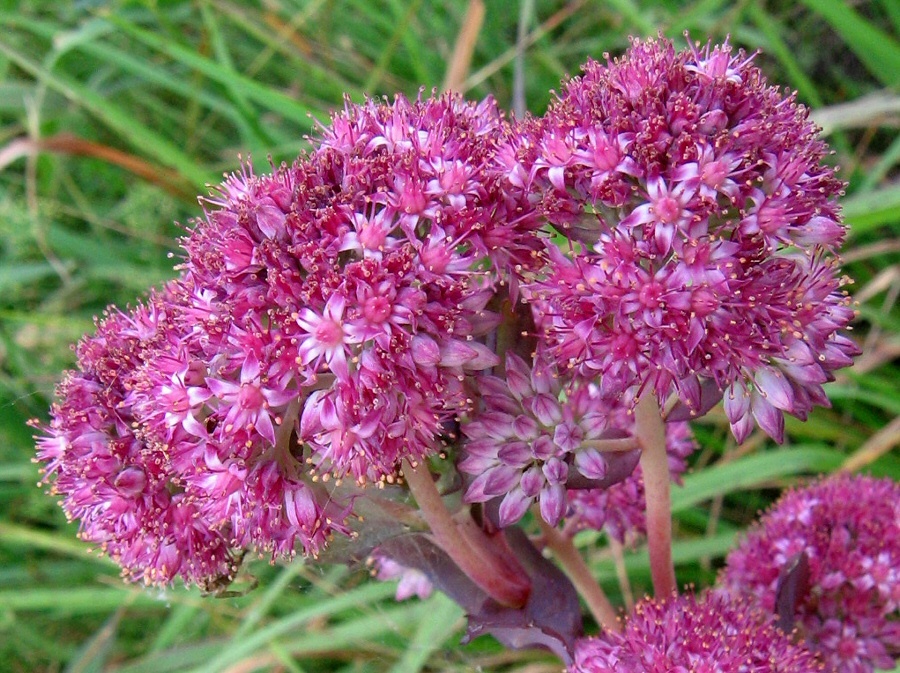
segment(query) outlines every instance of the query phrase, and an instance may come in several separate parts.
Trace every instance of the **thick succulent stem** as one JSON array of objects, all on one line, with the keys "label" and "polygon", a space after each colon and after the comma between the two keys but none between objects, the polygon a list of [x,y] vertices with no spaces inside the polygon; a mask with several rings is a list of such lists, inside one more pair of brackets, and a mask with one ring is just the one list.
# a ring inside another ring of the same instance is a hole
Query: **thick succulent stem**
[{"label": "thick succulent stem", "polygon": [[666,447],[665,427],[660,412],[659,405],[653,393],[645,393],[635,408],[635,432],[642,449],[640,464],[642,468],[645,492],[647,533],[651,572],[655,596],[661,598],[669,596],[677,591],[671,547],[672,543],[672,526],[670,496],[670,477]]},{"label": "thick succulent stem", "polygon": [[584,440],[581,445],[582,447],[593,448],[602,452],[627,452],[639,447],[639,444],[635,438],[631,437],[624,437],[626,438],[608,439]]},{"label": "thick succulent stem", "polygon": [[555,557],[564,570],[583,599],[592,615],[598,624],[605,629],[616,631],[621,630],[621,625],[618,619],[614,608],[592,574],[584,559],[575,547],[571,539],[555,528],[546,523],[537,512],[536,518],[541,528],[546,545],[553,553]]},{"label": "thick succulent stem", "polygon": [[[427,466],[421,463],[414,467],[409,461],[403,460],[403,475],[425,520],[429,526],[437,544],[470,579],[498,603],[510,607],[521,607],[525,605],[531,590],[531,583],[526,573],[511,559],[501,559],[488,540],[473,539],[473,532],[468,529],[464,535],[446,507],[435,485]],[[485,536],[479,528],[477,535]]]}]

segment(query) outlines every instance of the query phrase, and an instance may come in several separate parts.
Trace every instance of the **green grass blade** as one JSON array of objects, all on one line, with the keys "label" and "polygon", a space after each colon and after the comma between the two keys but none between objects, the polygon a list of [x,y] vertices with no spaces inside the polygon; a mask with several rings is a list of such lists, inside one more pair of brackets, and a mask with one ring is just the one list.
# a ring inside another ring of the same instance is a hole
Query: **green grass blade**
[{"label": "green grass blade", "polygon": [[864,18],[844,0],[801,0],[809,9],[822,16],[845,41],[856,55],[874,76],[886,86],[893,87],[900,85],[900,44],[892,37]]},{"label": "green grass blade", "polygon": [[238,75],[218,23],[207,2],[203,2],[200,6],[201,14],[206,29],[210,37],[218,62],[223,69],[231,72],[233,78],[227,79],[225,85],[235,107],[246,126],[252,130],[253,134],[252,139],[256,146],[251,151],[255,154],[265,154],[267,148],[276,142],[263,128],[259,121],[259,114],[252,106],[241,88],[235,85],[235,80]]},{"label": "green grass blade", "polygon": [[677,512],[715,497],[746,489],[771,480],[806,473],[818,473],[832,471],[840,465],[846,456],[840,452],[824,446],[803,446],[750,455],[733,461],[716,465],[685,477],[683,487],[674,489],[672,495],[672,511]]},{"label": "green grass blade", "polygon": [[194,604],[179,604],[172,607],[170,615],[158,630],[153,643],[146,652],[149,656],[163,651],[172,646],[197,619],[202,612],[201,608]]},{"label": "green grass blade", "polygon": [[198,643],[174,648],[158,653],[148,655],[137,661],[112,669],[109,673],[167,673],[182,672],[211,659],[229,644],[227,639],[206,638]]},{"label": "green grass blade", "polygon": [[17,464],[13,463],[0,465],[0,483],[5,482],[25,483],[26,482],[35,482],[39,477],[37,469],[34,465],[26,464]]},{"label": "green grass blade", "polygon": [[145,30],[117,16],[110,16],[109,20],[126,33],[146,46],[159,52],[227,87],[239,92],[249,100],[256,102],[265,108],[297,123],[302,130],[307,131],[313,127],[310,117],[313,111],[309,108],[283,93],[230,70],[222,65],[183,46],[167,40],[161,36]]},{"label": "green grass blade", "polygon": [[681,11],[674,17],[674,21],[667,30],[667,34],[674,36],[692,28],[698,35],[692,35],[693,39],[701,39],[702,35],[699,31],[709,24],[711,18],[718,14],[722,6],[729,4],[727,0],[701,0],[693,5]]},{"label": "green grass blade", "polygon": [[0,269],[0,292],[8,292],[20,287],[46,278],[55,276],[56,272],[48,262],[4,262]]},{"label": "green grass blade", "polygon": [[[428,605],[418,604],[406,604],[401,606],[380,609],[376,613],[341,624],[329,630],[324,638],[321,634],[304,634],[291,637],[289,641],[282,643],[286,651],[296,655],[310,655],[320,652],[331,652],[363,643],[383,640],[387,636],[401,631],[404,633],[413,626],[420,623],[428,613]],[[404,647],[407,641],[405,637],[401,639]]]},{"label": "green grass blade", "polygon": [[[236,125],[245,138],[253,136],[254,131],[249,128],[244,117],[223,99],[193,85],[182,77],[175,76],[168,71],[145,59],[141,59],[114,45],[105,43],[99,39],[79,39],[64,41],[63,48],[92,56],[105,64],[109,64],[189,100],[195,100],[208,109],[221,115]],[[25,17],[15,17],[14,22],[30,32],[47,40],[52,40],[59,34],[59,27],[54,23],[32,20]],[[101,21],[102,25],[107,29],[101,32],[102,37],[115,30],[109,22]]]},{"label": "green grass blade", "polygon": [[90,546],[72,537],[38,530],[22,525],[0,521],[0,545],[12,548],[19,547],[44,550],[84,560],[89,560],[107,567],[118,567],[108,557],[90,552]]},{"label": "green grass blade", "polygon": [[102,673],[110,656],[120,622],[124,611],[120,608],[107,620],[96,633],[83,644],[78,653],[65,669],[63,673]]},{"label": "green grass blade", "polygon": [[746,9],[749,15],[767,40],[767,50],[778,59],[790,79],[792,84],[798,91],[801,97],[814,107],[823,107],[823,102],[814,83],[806,74],[798,62],[793,52],[782,38],[779,32],[780,25],[778,21],[757,4],[751,2]]},{"label": "green grass blade", "polygon": [[[696,562],[701,559],[720,558],[724,557],[733,546],[738,533],[734,532],[726,532],[715,535],[701,538],[682,540],[677,540],[672,546],[673,562],[676,566],[682,566]],[[625,556],[625,563],[630,576],[650,577],[650,567],[649,556],[645,548],[637,551],[627,552]],[[592,565],[598,581],[605,582],[615,581],[617,576],[613,561],[605,559]]]},{"label": "green grass blade", "polygon": [[852,239],[886,224],[896,223],[900,222],[900,186],[891,186],[852,196],[844,200],[842,206],[845,223],[849,226],[848,238]]},{"label": "green grass blade", "polygon": [[[358,82],[349,80],[335,67],[324,67],[318,63],[316,57],[301,53],[291,44],[290,35],[301,36],[300,31],[315,19],[324,7],[331,5],[331,0],[316,0],[306,3],[302,11],[291,16],[289,22],[278,30],[273,31],[272,26],[260,22],[260,17],[254,15],[252,7],[219,0],[216,4],[216,11],[229,19],[231,24],[241,32],[243,41],[256,40],[266,48],[253,59],[247,74],[252,77],[258,72],[266,69],[273,56],[288,69],[303,72],[305,83],[316,87],[317,95],[328,101],[339,101],[345,93],[359,99],[362,95]],[[313,34],[318,37],[318,32],[314,30]]]},{"label": "green grass blade", "polygon": [[443,594],[435,594],[425,604],[427,611],[422,621],[404,651],[400,660],[390,669],[391,673],[417,673],[424,669],[432,654],[442,647],[445,642],[456,633],[464,614],[463,610]]},{"label": "green grass blade", "polygon": [[654,36],[658,28],[658,24],[638,3],[631,0],[610,0],[608,5],[615,10],[643,37],[647,37]]},{"label": "green grass blade", "polygon": [[847,386],[831,384],[827,389],[829,398],[835,400],[857,400],[871,405],[884,410],[893,415],[900,415],[900,399],[896,396],[895,391],[885,392],[880,393],[876,391],[864,389],[857,386]]},{"label": "green grass blade", "polygon": [[880,3],[885,12],[889,17],[895,33],[900,33],[900,3],[897,3],[896,0],[881,0]]},{"label": "green grass blade", "polygon": [[[379,86],[387,67],[399,46],[410,34],[408,28],[413,16],[421,4],[421,0],[413,0],[412,4],[405,10],[395,2],[390,3],[395,16],[396,24],[390,40],[384,47],[374,68],[363,86],[363,90],[370,94],[377,93],[373,90]],[[424,69],[424,64],[419,58],[412,57],[409,64],[415,69],[418,78],[423,85],[428,83],[429,75]]]},{"label": "green grass blade", "polygon": [[368,583],[359,588],[351,590],[324,601],[304,607],[291,615],[276,621],[257,631],[239,640],[232,641],[204,666],[197,670],[206,673],[213,673],[224,669],[231,663],[240,659],[261,648],[269,641],[280,637],[299,629],[306,623],[315,617],[331,616],[353,607],[370,605],[391,595],[394,590],[393,586],[380,583]]},{"label": "green grass blade", "polygon": [[246,615],[242,623],[234,633],[234,639],[241,639],[255,628],[272,606],[275,601],[283,594],[304,566],[304,561],[296,560],[284,568],[278,576],[266,589],[262,594],[246,611]]},{"label": "green grass blade", "polygon": [[63,75],[54,73],[24,56],[0,40],[0,52],[22,69],[95,116],[119,134],[140,152],[153,157],[165,165],[176,170],[186,179],[194,183],[197,188],[211,181],[212,175],[196,164],[194,160],[162,136],[137,121],[112,101],[90,89],[86,86]]},{"label": "green grass blade", "polygon": [[900,136],[899,134],[884,152],[879,160],[871,169],[867,170],[861,182],[857,193],[863,193],[871,191],[883,180],[888,176],[892,169],[900,163]]},{"label": "green grass blade", "polygon": [[46,589],[31,587],[26,590],[0,591],[0,604],[6,609],[23,612],[46,611],[69,615],[102,614],[125,605],[136,608],[165,610],[167,600],[141,589],[125,587],[119,588],[95,587],[69,587]]},{"label": "green grass blade", "polygon": [[[320,628],[313,633],[304,633],[302,627],[309,618],[310,608],[305,608],[273,625],[278,627],[257,631],[241,643],[231,641],[209,639],[199,644],[172,649],[115,669],[115,673],[169,673],[189,671],[193,673],[227,671],[237,663],[269,647],[269,643],[278,641],[279,649],[296,656],[358,647],[362,644],[379,640],[401,628],[405,629],[423,619],[427,609],[421,604],[408,604],[379,610],[374,614],[356,618],[332,627]],[[350,605],[341,596],[331,600],[316,612],[320,616],[346,609]],[[393,586],[379,583],[380,588],[392,594]],[[342,604],[339,608],[330,603],[338,601]],[[348,592],[358,596],[359,589]],[[287,640],[274,640],[286,636]]]}]

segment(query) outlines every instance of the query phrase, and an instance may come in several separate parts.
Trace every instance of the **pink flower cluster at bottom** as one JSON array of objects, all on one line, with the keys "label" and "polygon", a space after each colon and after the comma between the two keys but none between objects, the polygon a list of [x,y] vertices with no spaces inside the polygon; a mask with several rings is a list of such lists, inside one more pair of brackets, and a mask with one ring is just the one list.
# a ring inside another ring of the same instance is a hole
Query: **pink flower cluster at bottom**
[{"label": "pink flower cluster at bottom", "polygon": [[629,616],[621,633],[607,632],[599,637],[582,639],[576,644],[574,662],[570,669],[571,673],[736,673],[744,671],[756,673],[819,673],[826,670],[813,654],[792,642],[791,638],[777,629],[771,616],[753,607],[750,603],[719,592],[709,592],[699,595],[684,595],[660,601],[647,599],[636,606],[633,614]]}]

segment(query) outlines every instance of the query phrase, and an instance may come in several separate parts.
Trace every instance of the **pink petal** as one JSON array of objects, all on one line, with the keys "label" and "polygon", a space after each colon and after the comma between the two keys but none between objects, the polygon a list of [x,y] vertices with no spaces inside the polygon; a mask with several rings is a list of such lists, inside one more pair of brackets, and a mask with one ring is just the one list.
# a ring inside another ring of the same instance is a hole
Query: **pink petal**
[{"label": "pink petal", "polygon": [[559,523],[566,511],[567,502],[565,486],[559,485],[552,485],[542,490],[540,494],[539,505],[541,516],[549,525],[555,526]]},{"label": "pink petal", "polygon": [[758,392],[754,391],[751,397],[751,407],[753,415],[762,430],[780,445],[784,440],[784,420],[782,412],[777,408],[771,404],[762,396]]},{"label": "pink petal", "polygon": [[497,458],[505,465],[520,468],[528,464],[532,459],[532,453],[529,444],[523,441],[516,441],[503,445],[497,452]]},{"label": "pink petal", "polygon": [[591,448],[587,448],[580,451],[575,454],[575,465],[581,474],[590,479],[603,479],[607,472],[607,464],[602,454],[595,449]]},{"label": "pink petal", "polygon": [[309,488],[301,484],[294,488],[286,488],[284,495],[285,507],[285,514],[292,525],[305,530],[309,530],[315,527],[318,521],[318,508]]},{"label": "pink petal", "polygon": [[733,424],[747,416],[750,410],[750,398],[746,389],[743,384],[735,383],[727,389],[724,394],[724,410],[729,421]]},{"label": "pink petal", "polygon": [[547,427],[552,427],[559,423],[562,419],[562,412],[559,402],[556,398],[546,394],[539,394],[534,397],[531,402],[531,408],[533,413],[542,424]]},{"label": "pink petal", "polygon": [[567,482],[569,468],[567,463],[557,458],[551,458],[542,466],[542,472],[547,481],[552,485],[563,485]]},{"label": "pink petal", "polygon": [[486,479],[484,489],[485,494],[489,496],[496,496],[507,493],[518,484],[521,474],[521,468],[512,466],[501,465],[489,471],[486,475]]},{"label": "pink petal", "polygon": [[766,398],[769,403],[778,408],[789,412],[793,410],[793,395],[790,384],[782,372],[771,368],[765,368],[755,372],[753,378],[759,394]]},{"label": "pink petal", "polygon": [[285,213],[274,204],[263,204],[256,207],[256,223],[262,233],[269,239],[277,239],[284,233],[286,218]]},{"label": "pink petal", "polygon": [[524,494],[531,498],[537,497],[545,483],[544,475],[539,467],[535,466],[525,471],[522,476],[519,485]]},{"label": "pink petal", "polygon": [[511,353],[507,353],[506,364],[506,377],[510,391],[516,398],[520,400],[531,395],[533,391],[531,387],[531,370],[522,359],[516,355]]},{"label": "pink petal", "polygon": [[441,360],[441,355],[439,346],[432,338],[422,335],[417,335],[413,337],[411,347],[414,360],[426,366],[436,366]]},{"label": "pink petal", "polygon": [[521,489],[517,488],[505,495],[499,507],[499,523],[502,528],[513,524],[520,520],[534,500],[524,494]]},{"label": "pink petal", "polygon": [[247,356],[242,366],[240,378],[241,384],[255,382],[259,379],[260,371],[260,363],[255,353],[252,350]]}]

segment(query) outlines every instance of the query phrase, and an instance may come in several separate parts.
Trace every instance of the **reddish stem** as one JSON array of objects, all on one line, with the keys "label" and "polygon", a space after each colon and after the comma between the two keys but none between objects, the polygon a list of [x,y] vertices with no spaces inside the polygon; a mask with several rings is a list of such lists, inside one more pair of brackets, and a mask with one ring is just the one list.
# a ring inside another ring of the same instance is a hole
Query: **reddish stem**
[{"label": "reddish stem", "polygon": [[536,519],[541,529],[546,545],[552,552],[584,600],[597,623],[603,628],[614,631],[621,631],[622,626],[617,617],[616,612],[603,590],[597,582],[583,558],[570,538],[548,524],[536,513]]},{"label": "reddish stem", "polygon": [[518,608],[526,604],[531,589],[530,580],[525,572],[512,557],[501,559],[495,545],[490,544],[483,531],[467,529],[464,536],[447,509],[426,466],[422,464],[413,467],[408,461],[403,460],[403,475],[438,545],[468,577],[492,598],[502,605]]},{"label": "reddish stem", "polygon": [[658,402],[652,393],[646,393],[635,407],[635,434],[642,447],[640,462],[642,468],[645,493],[648,546],[654,594],[658,599],[677,593],[677,587],[672,556],[672,526],[670,496],[670,478],[666,448],[665,426],[662,419]]},{"label": "reddish stem", "polygon": [[639,444],[635,438],[630,437],[615,439],[608,439],[586,440],[582,441],[581,446],[592,448],[602,452],[627,452],[639,447]]}]

